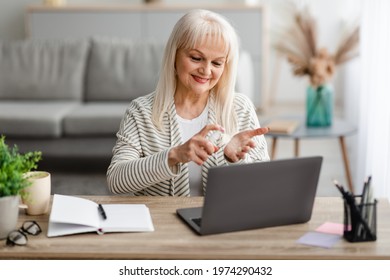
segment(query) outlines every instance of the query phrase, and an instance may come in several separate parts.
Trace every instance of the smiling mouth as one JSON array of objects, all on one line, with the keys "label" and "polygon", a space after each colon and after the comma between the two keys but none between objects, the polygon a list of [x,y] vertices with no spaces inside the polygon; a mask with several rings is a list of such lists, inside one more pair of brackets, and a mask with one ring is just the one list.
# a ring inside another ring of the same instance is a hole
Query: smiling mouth
[{"label": "smiling mouth", "polygon": [[202,78],[198,76],[192,75],[192,76],[196,82],[203,84],[207,83],[209,80],[208,78]]}]

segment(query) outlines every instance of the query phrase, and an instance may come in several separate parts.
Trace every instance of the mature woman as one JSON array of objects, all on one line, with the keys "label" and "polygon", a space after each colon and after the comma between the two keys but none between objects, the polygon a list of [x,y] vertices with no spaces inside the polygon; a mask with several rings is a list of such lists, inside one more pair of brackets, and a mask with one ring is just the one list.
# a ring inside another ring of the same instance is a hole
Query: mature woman
[{"label": "mature woman", "polygon": [[234,93],[238,54],[238,41],[236,33],[229,23],[221,16],[212,12],[203,10],[194,10],[183,16],[176,24],[166,46],[163,59],[161,73],[155,92],[132,101],[126,112],[117,135],[117,141],[107,175],[110,190],[115,193],[133,193],[137,195],[180,196],[198,196],[204,194],[207,177],[207,172],[210,167],[239,163],[269,160],[266,144],[263,134],[267,132],[268,128],[260,128],[253,104],[243,95]]}]

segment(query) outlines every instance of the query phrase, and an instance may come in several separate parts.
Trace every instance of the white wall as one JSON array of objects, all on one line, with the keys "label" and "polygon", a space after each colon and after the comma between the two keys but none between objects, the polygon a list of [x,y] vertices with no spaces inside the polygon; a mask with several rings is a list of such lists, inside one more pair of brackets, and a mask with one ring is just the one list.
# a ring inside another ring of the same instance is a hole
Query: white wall
[{"label": "white wall", "polygon": [[41,0],[1,0],[0,7],[0,40],[5,39],[20,39],[24,37],[24,21],[25,7],[28,5],[41,3]]},{"label": "white wall", "polygon": [[[29,5],[41,4],[45,0],[0,0],[0,40],[9,39],[23,39],[25,34],[24,21],[25,8]],[[139,4],[143,2],[143,0],[65,0],[68,5],[97,5],[128,4]],[[167,3],[240,3],[246,2],[243,0],[161,0],[162,2]]]},{"label": "white wall", "polygon": [[[307,3],[311,13],[317,20],[319,46],[326,47],[332,54],[338,44],[340,38],[344,29],[349,22],[357,19],[360,13],[360,0],[324,0],[300,1],[296,0],[297,3]],[[274,86],[274,91],[271,82],[270,91],[270,95],[274,98],[275,102],[290,102],[299,104],[303,104],[306,88],[308,85],[308,79],[291,75],[291,66],[287,63],[285,59],[281,59],[271,48],[270,59],[270,77],[278,82]],[[286,0],[262,0],[261,2],[269,6],[270,14],[270,29],[274,30],[286,24],[284,9]],[[343,72],[347,67],[341,67],[336,70],[336,74],[333,80],[333,85],[335,89],[335,97],[338,104],[342,103],[344,94],[345,82]],[[277,38],[271,30],[271,42]]]},{"label": "white wall", "polygon": [[[327,47],[331,50],[334,50],[340,36],[340,32],[345,24],[345,21],[355,17],[359,12],[359,7],[356,0],[313,0],[309,1],[301,0],[295,0],[296,2],[303,3],[307,2],[314,16],[318,19],[319,35],[320,45]],[[268,75],[270,86],[273,79],[277,81],[274,87],[270,87],[271,92],[271,96],[277,103],[291,102],[299,104],[303,104],[305,96],[305,90],[308,84],[307,79],[294,77],[291,73],[291,68],[284,59],[278,61],[277,57],[270,46],[269,59],[269,71]],[[17,39],[22,39],[24,36],[24,14],[26,5],[39,4],[44,0],[1,0],[0,9],[0,40]],[[269,7],[269,21],[270,31],[281,24],[286,23],[283,12],[283,6],[287,0],[213,0],[212,3],[260,3]],[[139,4],[143,0],[66,0],[69,5],[75,4],[79,5],[88,4]],[[343,77],[347,76],[338,71],[334,84],[336,94],[336,98],[340,104],[343,95],[350,95],[343,92],[347,88]],[[166,3],[211,3],[211,0],[162,0]],[[275,76],[275,67],[280,64],[280,69],[279,74]],[[344,67],[338,70],[348,69],[348,67]],[[273,37],[271,31],[271,45]]]}]

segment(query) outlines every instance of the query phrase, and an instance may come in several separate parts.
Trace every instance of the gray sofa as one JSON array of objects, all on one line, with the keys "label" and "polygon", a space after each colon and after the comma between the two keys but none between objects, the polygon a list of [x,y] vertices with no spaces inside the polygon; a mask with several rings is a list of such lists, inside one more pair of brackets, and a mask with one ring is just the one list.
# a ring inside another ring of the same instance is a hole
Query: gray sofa
[{"label": "gray sofa", "polygon": [[[41,150],[46,158],[110,158],[112,149],[116,140],[115,136],[128,103],[133,99],[153,91],[157,82],[164,45],[150,42],[134,42],[123,39],[94,38],[86,40],[62,41],[32,41],[0,42],[0,134],[6,135],[8,143],[18,145],[21,151]],[[245,87],[245,76],[251,77],[252,71],[249,56],[243,51],[244,63],[240,63],[240,77],[238,81]]]}]

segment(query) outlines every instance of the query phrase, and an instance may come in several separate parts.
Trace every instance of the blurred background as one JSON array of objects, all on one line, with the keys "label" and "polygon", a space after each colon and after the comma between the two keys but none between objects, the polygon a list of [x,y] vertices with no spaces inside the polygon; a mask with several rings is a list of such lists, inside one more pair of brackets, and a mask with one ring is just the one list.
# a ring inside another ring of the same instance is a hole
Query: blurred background
[{"label": "blurred background", "polygon": [[[141,19],[140,26],[147,25],[160,10],[174,14],[172,18],[158,24],[158,17],[151,29],[161,36],[161,44],[165,43],[171,26],[184,11],[195,7],[223,11],[227,17],[231,16],[242,40],[243,58],[247,59],[242,69],[253,68],[253,72],[237,78],[241,81],[240,89],[252,99],[258,109],[260,122],[266,122],[270,119],[288,115],[305,116],[306,90],[309,84],[308,77],[299,77],[293,73],[292,66],[284,55],[276,50],[275,46],[284,39],[283,34],[294,22],[293,6],[299,10],[306,7],[317,26],[317,45],[327,49],[329,53],[334,53],[344,35],[354,26],[360,26],[359,56],[339,65],[329,82],[334,90],[334,117],[344,120],[358,128],[357,132],[347,137],[347,148],[350,161],[352,177],[358,189],[367,174],[378,172],[378,195],[389,196],[388,184],[390,179],[383,174],[390,170],[389,163],[390,153],[386,142],[390,129],[390,122],[387,114],[375,117],[368,123],[367,114],[373,114],[377,105],[390,100],[382,93],[389,89],[387,85],[382,86],[383,76],[371,74],[373,70],[383,73],[388,70],[385,62],[389,58],[385,51],[381,58],[373,57],[375,46],[388,44],[389,39],[384,35],[389,29],[389,23],[381,11],[388,7],[387,1],[337,0],[286,1],[282,0],[216,0],[212,1],[194,0],[170,0],[150,1],[151,5],[139,0],[75,0],[59,1],[61,5],[53,7],[40,0],[2,0],[0,12],[0,42],[4,43],[27,39],[70,39],[70,35],[60,29],[65,19],[59,17],[60,11],[65,10],[69,13],[83,12],[88,15],[106,12],[107,18],[101,17],[97,33],[87,35],[108,37],[98,32],[113,23],[110,16],[119,17],[122,11],[130,10],[134,16],[150,11],[149,18]],[[75,157],[69,160],[67,156],[49,157],[42,162],[41,169],[45,169],[53,173],[53,192],[71,194],[106,194],[105,173],[110,158],[105,155],[101,157]],[[316,139],[314,140],[301,140],[300,156],[323,154],[324,160],[318,194],[322,196],[331,196],[338,195],[332,186],[331,179],[336,178],[345,184],[346,180],[342,158],[338,141],[330,139]],[[280,139],[275,158],[286,158],[293,157],[293,141],[289,139]],[[74,37],[80,39],[82,35],[83,26],[98,25],[88,21],[92,17],[86,16],[84,20],[78,21],[78,27],[73,27]],[[378,118],[383,121],[382,133],[379,128],[367,133],[373,127],[371,123],[378,123]],[[382,94],[377,96],[371,96],[379,103],[368,105],[367,99],[370,94]],[[245,13],[254,11],[254,26],[248,17],[246,22]],[[370,147],[384,144],[386,148],[373,152]],[[384,142],[376,143],[374,135],[381,135]],[[380,169],[374,168],[381,156],[383,160]],[[367,104],[367,112],[362,113],[363,106]],[[270,147],[272,138],[266,137]],[[138,29],[129,25],[127,29]],[[370,65],[378,62],[382,65]],[[374,29],[378,34],[371,34]],[[113,8],[117,14],[113,16]],[[125,31],[127,26],[121,26]],[[131,38],[133,42],[139,39]],[[68,31],[73,29],[68,26]],[[372,139],[366,135],[372,135]]]}]

